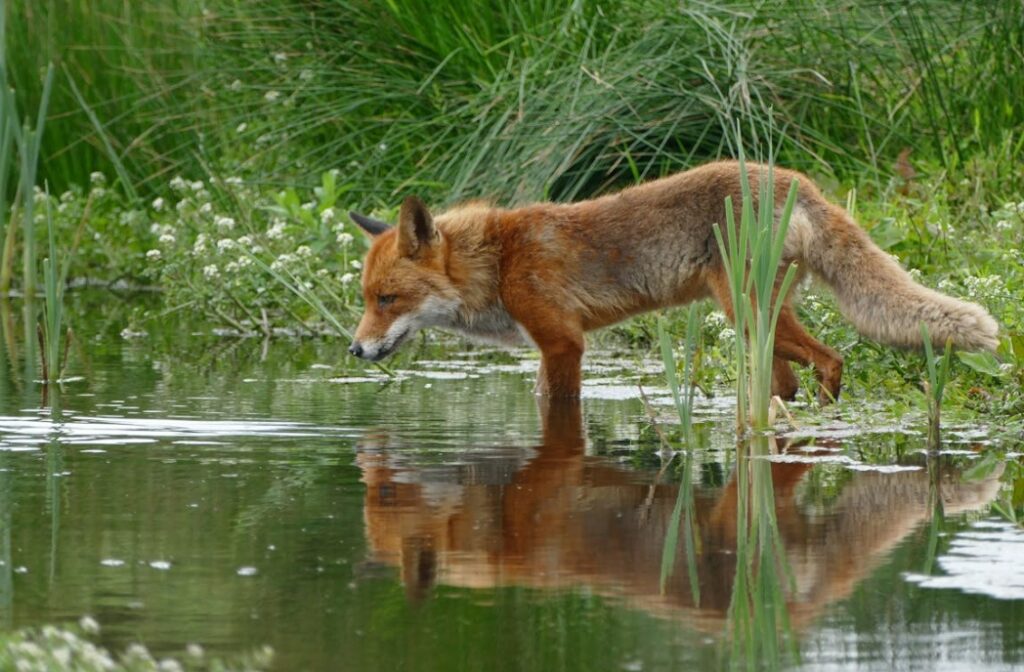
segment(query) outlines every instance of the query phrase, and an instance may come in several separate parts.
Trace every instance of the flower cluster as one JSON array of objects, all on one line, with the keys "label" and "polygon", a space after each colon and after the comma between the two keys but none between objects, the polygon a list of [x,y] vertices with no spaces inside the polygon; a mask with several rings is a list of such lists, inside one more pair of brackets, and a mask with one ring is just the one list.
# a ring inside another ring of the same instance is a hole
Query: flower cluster
[{"label": "flower cluster", "polygon": [[305,201],[295,189],[276,191],[255,188],[238,177],[191,180],[178,176],[168,184],[177,201],[171,208],[165,199],[154,200],[149,211],[156,245],[145,254],[153,276],[162,285],[175,305],[193,305],[217,320],[245,330],[265,329],[269,320],[294,326],[295,317],[305,318],[309,313],[304,299],[295,293],[295,289],[315,293],[325,301],[329,296],[339,314],[358,310],[358,274],[364,239],[346,219],[338,216],[336,170],[324,174],[321,183]]}]

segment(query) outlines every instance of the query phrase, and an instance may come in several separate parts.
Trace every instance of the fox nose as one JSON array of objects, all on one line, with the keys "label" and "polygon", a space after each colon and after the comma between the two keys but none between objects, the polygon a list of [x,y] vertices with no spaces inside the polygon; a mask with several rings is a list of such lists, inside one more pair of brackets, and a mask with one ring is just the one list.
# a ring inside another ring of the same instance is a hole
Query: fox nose
[{"label": "fox nose", "polygon": [[354,356],[361,358],[363,355],[363,348],[361,344],[357,342],[353,342],[347,351]]}]

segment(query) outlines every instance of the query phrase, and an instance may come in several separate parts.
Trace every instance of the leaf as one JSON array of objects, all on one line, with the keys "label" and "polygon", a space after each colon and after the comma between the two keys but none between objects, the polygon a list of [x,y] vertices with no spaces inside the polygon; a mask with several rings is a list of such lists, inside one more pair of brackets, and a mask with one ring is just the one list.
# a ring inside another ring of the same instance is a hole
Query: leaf
[{"label": "leaf", "polygon": [[999,362],[992,353],[984,352],[958,352],[957,354],[960,360],[970,368],[977,372],[997,377],[1001,377],[1002,373]]},{"label": "leaf", "polygon": [[878,222],[869,232],[872,239],[883,250],[891,248],[906,239],[906,233],[898,224],[894,218],[888,217]]}]

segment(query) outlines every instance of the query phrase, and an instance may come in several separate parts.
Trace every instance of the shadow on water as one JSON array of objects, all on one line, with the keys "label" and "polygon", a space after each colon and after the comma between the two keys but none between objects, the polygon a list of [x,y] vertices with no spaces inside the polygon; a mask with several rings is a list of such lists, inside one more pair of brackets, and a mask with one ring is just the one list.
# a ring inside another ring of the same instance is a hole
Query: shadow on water
[{"label": "shadow on water", "polygon": [[[809,513],[796,503],[795,491],[814,465],[800,448],[762,436],[739,448],[733,472],[723,489],[683,486],[691,493],[680,499],[680,484],[650,484],[633,470],[587,454],[579,403],[565,402],[543,408],[543,440],[533,458],[519,464],[471,463],[455,469],[432,469],[407,463],[401,446],[390,444],[387,433],[368,434],[357,447],[357,459],[366,488],[364,512],[371,559],[398,568],[409,600],[422,602],[439,585],[483,589],[510,585],[548,590],[585,588],[661,618],[679,620],[700,631],[721,636],[721,663],[732,667],[775,668],[796,660],[796,638],[831,604],[847,597],[893,548],[930,516],[939,500],[948,513],[977,509],[992,500],[999,487],[997,471],[978,482],[964,482],[952,471],[857,472],[834,503],[832,516]],[[685,501],[688,542],[675,546],[667,571],[663,560],[665,542],[681,519],[675,505]],[[771,461],[771,455],[781,453],[797,461]],[[683,474],[690,479],[693,470],[684,463]]]}]

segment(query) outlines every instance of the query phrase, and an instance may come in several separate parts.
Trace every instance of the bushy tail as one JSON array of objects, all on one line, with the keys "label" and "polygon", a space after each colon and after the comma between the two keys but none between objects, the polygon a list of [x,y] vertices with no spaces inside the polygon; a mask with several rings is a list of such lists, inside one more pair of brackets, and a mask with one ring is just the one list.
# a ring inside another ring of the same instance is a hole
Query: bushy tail
[{"label": "bushy tail", "polygon": [[941,348],[949,338],[956,347],[969,350],[994,350],[998,344],[998,325],[985,309],[974,303],[958,300],[917,284],[898,263],[878,247],[841,207],[830,205],[820,209],[813,223],[803,230],[804,259],[813,272],[824,280],[834,291],[841,311],[859,332],[875,340],[898,347],[922,347],[920,324],[925,323],[935,345]]}]

